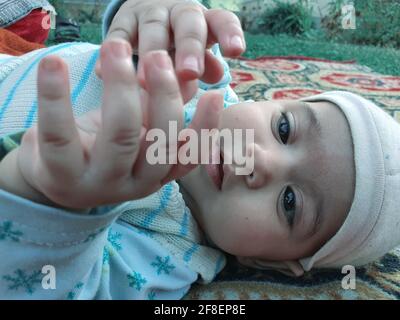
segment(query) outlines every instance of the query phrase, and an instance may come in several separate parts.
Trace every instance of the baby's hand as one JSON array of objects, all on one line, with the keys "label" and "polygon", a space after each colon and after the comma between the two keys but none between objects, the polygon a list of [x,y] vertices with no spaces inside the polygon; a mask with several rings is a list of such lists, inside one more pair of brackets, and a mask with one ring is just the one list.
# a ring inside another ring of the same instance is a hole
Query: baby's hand
[{"label": "baby's hand", "polygon": [[[164,51],[150,52],[143,58],[144,68],[148,82],[148,91],[146,95],[146,105],[142,105],[137,80],[131,58],[131,46],[124,40],[112,40],[104,43],[101,49],[104,93],[101,110],[92,111],[75,121],[71,107],[67,65],[58,56],[49,56],[41,62],[38,72],[38,124],[27,131],[24,136],[17,157],[20,171],[27,183],[57,205],[71,209],[83,209],[140,198],[158,190],[165,182],[183,175],[193,168],[180,165],[150,165],[146,160],[145,154],[147,143],[144,139],[146,131],[153,128],[160,128],[168,135],[169,121],[178,121],[178,132],[183,126],[183,104],[175,74],[168,54]],[[212,129],[218,125],[219,113],[222,108],[222,98],[211,92],[200,101],[192,128],[199,132],[201,128]],[[144,123],[142,109],[147,111],[147,121]],[[177,141],[170,141],[170,146]]]},{"label": "baby's hand", "polygon": [[[240,22],[235,14],[226,10],[218,9],[209,10],[194,1],[182,0],[127,0],[120,8],[113,20],[108,31],[107,39],[118,38],[124,39],[130,42],[134,49],[138,51],[139,59],[138,79],[145,88],[146,81],[141,62],[146,53],[153,50],[172,50],[175,62],[175,67],[184,101],[190,100],[197,90],[197,78],[207,83],[217,83],[223,75],[223,68],[215,57],[206,49],[216,43],[220,43],[224,57],[237,57],[245,51],[245,41]],[[96,68],[98,75],[101,75],[101,68],[99,64]]]}]

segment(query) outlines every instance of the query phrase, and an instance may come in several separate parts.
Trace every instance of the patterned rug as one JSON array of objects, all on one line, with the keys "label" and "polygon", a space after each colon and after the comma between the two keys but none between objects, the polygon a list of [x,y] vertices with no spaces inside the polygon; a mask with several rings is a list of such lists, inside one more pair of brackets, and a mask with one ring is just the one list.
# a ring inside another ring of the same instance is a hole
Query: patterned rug
[{"label": "patterned rug", "polygon": [[[400,77],[387,76],[374,73],[367,67],[358,65],[353,62],[339,62],[301,57],[264,57],[254,60],[241,59],[237,60],[229,60],[232,71],[234,89],[242,100],[251,99],[255,100],[290,99],[296,99],[332,90],[342,90],[351,91],[373,101],[400,122]],[[299,278],[292,278],[275,271],[253,270],[240,265],[230,256],[227,266],[211,285],[196,285],[192,287],[185,299],[346,299],[400,299],[400,247],[385,255],[382,259],[364,267],[356,269],[355,289],[344,289],[341,282],[348,273],[342,274],[340,270],[333,270],[313,271]]]}]

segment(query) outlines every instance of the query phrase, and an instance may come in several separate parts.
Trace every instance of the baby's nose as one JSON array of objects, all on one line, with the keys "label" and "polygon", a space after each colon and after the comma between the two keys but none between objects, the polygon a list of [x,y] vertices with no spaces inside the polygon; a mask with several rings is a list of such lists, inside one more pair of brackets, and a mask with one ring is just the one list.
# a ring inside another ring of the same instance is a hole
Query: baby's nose
[{"label": "baby's nose", "polygon": [[260,188],[271,182],[279,171],[279,165],[276,160],[271,151],[263,148],[255,143],[248,146],[247,154],[252,156],[254,160],[254,168],[252,172],[246,176],[246,182],[249,188],[255,189]]}]

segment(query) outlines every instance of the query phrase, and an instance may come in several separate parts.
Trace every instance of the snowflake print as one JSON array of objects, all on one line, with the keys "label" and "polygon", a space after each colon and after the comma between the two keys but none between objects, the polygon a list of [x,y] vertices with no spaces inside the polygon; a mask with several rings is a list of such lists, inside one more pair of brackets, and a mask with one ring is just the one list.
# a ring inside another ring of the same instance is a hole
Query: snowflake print
[{"label": "snowflake print", "polygon": [[67,296],[67,300],[74,300],[75,296],[75,292],[71,291],[72,292],[69,292]]},{"label": "snowflake print", "polygon": [[156,294],[154,290],[152,290],[152,291],[148,293],[148,300],[155,300],[155,296]]},{"label": "snowflake print", "polygon": [[137,290],[139,291],[142,289],[142,285],[144,285],[147,281],[141,274],[134,271],[133,272],[133,273],[127,275],[127,277],[129,281],[129,287],[133,287]]},{"label": "snowflake print", "polygon": [[84,284],[82,282],[78,282],[75,286],[72,291],[69,292],[67,296],[67,300],[74,300],[76,296],[76,291],[82,288]]},{"label": "snowflake print", "polygon": [[173,264],[169,264],[170,258],[171,257],[167,256],[164,259],[164,261],[160,256],[156,256],[156,261],[151,263],[151,266],[157,268],[157,274],[160,275],[163,271],[165,274],[169,274],[175,267]]},{"label": "snowflake print", "polygon": [[112,230],[110,229],[107,240],[108,240],[108,244],[105,245],[103,251],[103,264],[108,264],[111,256],[116,252],[114,251],[118,251],[122,250],[122,246],[120,241],[122,237],[122,234],[118,232],[112,233]]},{"label": "snowflake print", "polygon": [[0,226],[0,240],[4,240],[8,238],[9,239],[16,242],[19,242],[19,237],[23,235],[23,234],[21,231],[13,230],[13,223],[10,221],[6,221],[1,225]]},{"label": "snowflake print", "polygon": [[112,231],[110,228],[108,235],[107,241],[108,239],[108,241],[116,251],[120,251],[122,248],[121,242],[120,241],[122,237],[122,234],[118,232],[112,233]]},{"label": "snowflake print", "polygon": [[110,253],[107,247],[108,246],[104,246],[103,251],[103,264],[108,264],[110,259]]},{"label": "snowflake print", "polygon": [[41,271],[37,271],[31,272],[33,273],[29,275],[25,273],[26,272],[20,269],[16,269],[18,270],[14,271],[15,276],[7,275],[3,276],[2,278],[9,283],[8,288],[10,290],[17,290],[20,288],[24,289],[27,293],[31,295],[34,293],[36,285],[41,283],[42,281],[42,275]]}]

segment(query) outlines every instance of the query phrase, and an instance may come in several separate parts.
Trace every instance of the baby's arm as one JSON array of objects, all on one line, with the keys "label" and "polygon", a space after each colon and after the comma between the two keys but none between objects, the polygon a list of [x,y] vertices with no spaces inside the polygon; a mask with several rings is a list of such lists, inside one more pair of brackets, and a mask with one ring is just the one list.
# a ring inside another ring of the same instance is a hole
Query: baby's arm
[{"label": "baby's arm", "polygon": [[18,162],[18,149],[14,149],[5,156],[0,163],[0,189],[6,190],[11,193],[23,198],[28,199],[35,202],[44,204],[49,205],[56,206],[56,204],[52,202],[42,194],[34,188],[27,183],[24,177],[23,177],[17,164]]},{"label": "baby's arm", "polygon": [[2,260],[0,264],[0,299],[151,299],[181,299],[197,277],[197,273],[189,269],[171,255],[168,264],[174,267],[168,275],[157,275],[157,269],[151,265],[157,262],[157,257],[165,258],[168,254],[163,247],[147,235],[132,227],[115,220],[124,210],[124,204],[115,208],[99,207],[88,215],[71,214],[71,212],[42,205],[17,197],[0,189],[0,256]]},{"label": "baby's arm", "polygon": [[[132,147],[140,146],[137,135],[127,134],[130,130],[117,131],[138,124],[142,129],[142,123],[132,116],[132,110],[141,106],[134,93],[136,84],[131,59],[109,59],[114,43],[104,43],[102,50],[104,65],[104,101],[102,111],[96,110],[80,118],[77,127],[72,116],[67,79],[66,66],[60,58],[48,57],[40,66],[38,75],[39,123],[26,132],[21,145],[8,155],[0,164],[3,184],[0,189],[0,257],[6,257],[0,266],[0,298],[74,298],[79,294],[79,298],[135,298],[140,290],[135,289],[135,277],[140,269],[134,269],[138,262],[129,254],[141,246],[147,246],[151,240],[135,238],[126,226],[117,226],[114,222],[122,211],[120,205],[114,208],[100,205],[113,203],[144,195],[159,187],[172,168],[142,165],[139,176],[133,176],[134,153],[141,153]],[[155,52],[144,58],[149,78],[148,122],[146,128],[164,128],[168,121],[181,117],[183,107],[178,88],[170,62],[165,64],[168,69],[158,70],[154,62],[162,56],[169,59],[167,53]],[[194,130],[216,126],[221,99],[212,94],[203,99]],[[57,277],[57,290],[43,290],[40,280],[44,277],[40,272],[45,265],[55,266]],[[107,239],[116,234],[124,239],[125,253],[106,251]],[[177,267],[175,276],[186,278],[176,289],[177,298],[197,276]],[[90,154],[96,142],[96,133],[108,139],[100,140],[111,145],[99,147],[100,154]],[[48,74],[43,67],[44,62],[60,63],[58,71]],[[74,142],[86,150],[83,165],[78,162]],[[96,207],[83,216],[64,208],[84,208]],[[105,278],[104,264],[109,258],[116,259]],[[91,164],[97,174],[86,176]],[[117,136],[107,138],[105,128]],[[124,169],[117,176],[112,170]],[[156,253],[163,250],[154,243]],[[32,90],[27,82],[23,90]],[[53,208],[47,200],[62,208]],[[180,173],[187,169],[177,166]],[[22,280],[29,277],[28,285]],[[44,201],[34,198],[44,196]],[[76,171],[83,166],[83,172]],[[137,188],[132,185],[139,182]],[[115,277],[112,282],[108,277]]]},{"label": "baby's arm", "polygon": [[[114,40],[104,43],[102,48],[104,93],[102,108],[84,115],[75,122],[71,107],[67,67],[59,57],[46,57],[39,67],[38,82],[38,124],[29,129],[24,136],[20,147],[6,157],[2,168],[15,176],[9,177],[2,187],[21,196],[32,190],[30,200],[40,199],[40,195],[35,195],[34,189],[57,205],[72,209],[84,209],[141,198],[158,190],[169,178],[170,174],[184,171],[180,164],[174,165],[150,165],[146,158],[146,142],[143,137],[147,131],[153,128],[161,129],[168,136],[169,121],[176,121],[179,132],[183,125],[183,105],[170,59],[165,52],[150,52],[144,59],[145,71],[149,79],[148,86],[148,98],[141,104],[139,90],[132,64],[128,42]],[[197,131],[214,128],[218,122],[219,99],[214,93],[203,99],[202,106],[197,113],[198,118],[191,127]],[[122,50],[126,55],[115,56],[115,50]],[[142,120],[142,109],[147,113],[146,121]],[[56,66],[55,70],[46,70],[47,65]],[[176,142],[170,141],[171,146]]]}]

